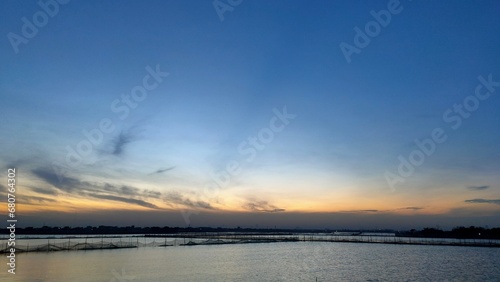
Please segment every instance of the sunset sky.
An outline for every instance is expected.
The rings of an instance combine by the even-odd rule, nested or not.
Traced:
[[[6,203],[7,168],[17,168],[17,209],[20,226],[64,225],[215,226],[349,228],[401,228],[469,225],[500,226],[500,3],[496,1],[241,1],[61,1],[7,1],[0,1],[0,121],[0,190]]]

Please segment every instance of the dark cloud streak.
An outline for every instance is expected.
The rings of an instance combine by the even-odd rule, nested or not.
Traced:
[[[374,209],[367,209],[363,210],[353,210],[341,211],[338,213],[375,213],[380,212],[380,210]]]
[[[164,169],[159,169],[154,172],[148,174],[148,175],[161,174],[161,173],[169,171],[174,169],[176,167],[174,166]]]
[[[125,185],[119,186],[115,186],[108,183],[103,184],[92,184],[75,178],[67,177],[60,180],[55,173],[41,168],[32,170],[32,173],[40,179],[64,192],[74,195],[97,198],[105,200],[118,201],[126,203],[135,204],[140,206],[155,209],[159,209],[156,205],[140,199],[136,197],[155,198],[159,198],[161,194],[160,192],[145,190]],[[59,191],[42,188],[30,188],[35,192],[48,195],[57,195]]]
[[[49,184],[65,192],[71,193],[75,192],[75,189],[83,187],[88,187],[90,190],[90,184],[86,182],[73,178],[67,176],[63,178],[59,179],[57,175],[53,172],[41,168],[37,168],[30,171],[34,174],[34,175],[43,180]]]
[[[49,189],[33,187],[31,188],[29,188],[33,191],[40,194],[51,195],[56,196],[54,195],[58,195],[58,194],[57,190],[53,189]]]
[[[500,199],[469,199],[471,200],[466,200],[463,202],[470,203],[476,203],[491,204],[500,205]]]
[[[131,142],[132,142],[134,138],[133,133],[132,135],[130,131],[126,131],[122,130],[118,136],[114,139],[113,139],[111,144],[112,146],[112,150],[111,154],[116,156],[120,156],[123,155],[125,146]]]
[[[425,208],[422,207],[405,207],[403,208],[398,209],[400,210],[421,210]]]
[[[470,190],[474,190],[476,191],[481,190],[485,190],[490,188],[490,186],[488,185],[484,185],[482,186],[468,186],[467,188]]]
[[[49,203],[53,203],[58,202],[54,199],[46,198],[45,197],[29,196],[23,196],[20,200],[21,203],[28,204],[40,204]]]
[[[210,204],[210,203],[203,201],[200,200],[196,201],[192,201],[191,199],[183,197],[180,193],[176,192],[169,192],[171,193],[167,193],[164,197],[164,201],[168,204],[175,204],[184,206],[189,208],[202,209],[206,209],[210,210],[214,209]]]
[[[114,201],[117,201],[127,203],[134,204],[145,207],[154,209],[158,209],[159,208],[155,205],[151,203],[141,200],[122,197],[110,195],[92,194],[85,194],[87,195],[96,198]]]
[[[270,204],[266,201],[255,201],[247,203],[243,207],[246,209],[251,211],[264,212],[272,213],[279,212],[284,212],[285,210],[286,209],[276,207],[276,206]]]
[[[126,186],[126,185],[119,187],[114,186],[110,184],[106,183],[103,188],[104,191],[110,192],[122,195],[133,196],[141,196],[143,195],[140,190],[140,189],[134,187]]]

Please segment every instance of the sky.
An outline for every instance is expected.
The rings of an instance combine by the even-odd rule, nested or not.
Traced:
[[[98,225],[320,228],[405,228],[434,227],[449,228],[461,225],[500,227],[500,36],[499,1],[249,1],[65,1],[61,0],[21,1],[0,1],[0,120],[0,189],[2,201],[7,202],[9,168],[16,168],[16,210],[19,226],[77,226]]]

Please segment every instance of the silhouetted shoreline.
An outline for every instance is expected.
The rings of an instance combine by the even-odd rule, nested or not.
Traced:
[[[153,237],[156,235],[169,234],[204,233],[226,233],[230,232],[242,235],[246,234],[259,235],[283,235],[304,234],[309,233],[316,234],[321,233],[344,234],[348,234],[352,236],[371,236],[375,234],[379,236],[411,237],[422,238],[445,238],[468,239],[500,239],[500,228],[485,228],[472,226],[468,227],[456,227],[451,230],[447,231],[435,228],[426,228],[419,230],[413,229],[406,231],[397,231],[389,229],[377,230],[370,229],[364,230],[302,229],[281,229],[259,228],[251,228],[193,227],[139,227],[131,226],[119,227],[115,226],[81,227],[54,227],[45,226],[41,227],[34,227],[16,228],[16,235],[107,235],[132,234],[143,235]],[[0,234],[7,235],[10,230],[2,229]]]

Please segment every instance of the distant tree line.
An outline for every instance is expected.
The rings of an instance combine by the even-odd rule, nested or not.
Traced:
[[[500,228],[493,228],[489,229],[481,227],[474,227],[476,226],[465,227],[461,226],[453,228],[451,231],[445,231],[438,228],[425,228],[418,231],[414,229],[406,232],[401,232],[397,235],[402,236],[416,237],[437,238],[447,238],[470,239],[500,239]]]
[[[500,239],[500,228],[487,228],[471,226],[469,227],[456,227],[449,231],[445,231],[438,228],[425,228],[421,230],[397,231],[388,229],[384,230],[342,230],[320,229],[287,229],[265,228],[243,228],[239,227],[235,228],[209,227],[171,227],[167,226],[161,227],[156,226],[152,227],[136,227],[135,225],[122,227],[101,225],[97,227],[90,226],[84,227],[51,227],[47,226],[39,227],[34,227],[16,228],[16,234],[23,235],[91,235],[136,234],[170,234],[200,232],[232,232],[245,233],[280,234],[315,233],[332,233],[335,231],[365,233],[373,232],[378,233],[393,233],[397,236],[410,237],[443,238],[480,239]],[[9,230],[5,229],[0,229],[0,234],[8,234]]]
[[[84,227],[71,227],[67,226],[63,227],[51,227],[47,226],[39,227],[16,228],[16,234],[27,235],[96,235],[100,235],[104,234],[108,235],[117,234],[171,234],[182,233],[205,232],[255,232],[268,234],[271,233],[277,233],[281,234],[286,233],[321,232],[334,232],[330,231],[313,229],[292,229],[258,228],[243,228],[239,227],[235,228],[209,227],[171,227],[167,226],[161,227],[156,226],[150,227],[137,227],[133,225],[131,226],[120,227],[114,226],[104,226],[102,225],[97,227],[90,226]],[[7,230],[1,229],[0,234],[8,234]]]

